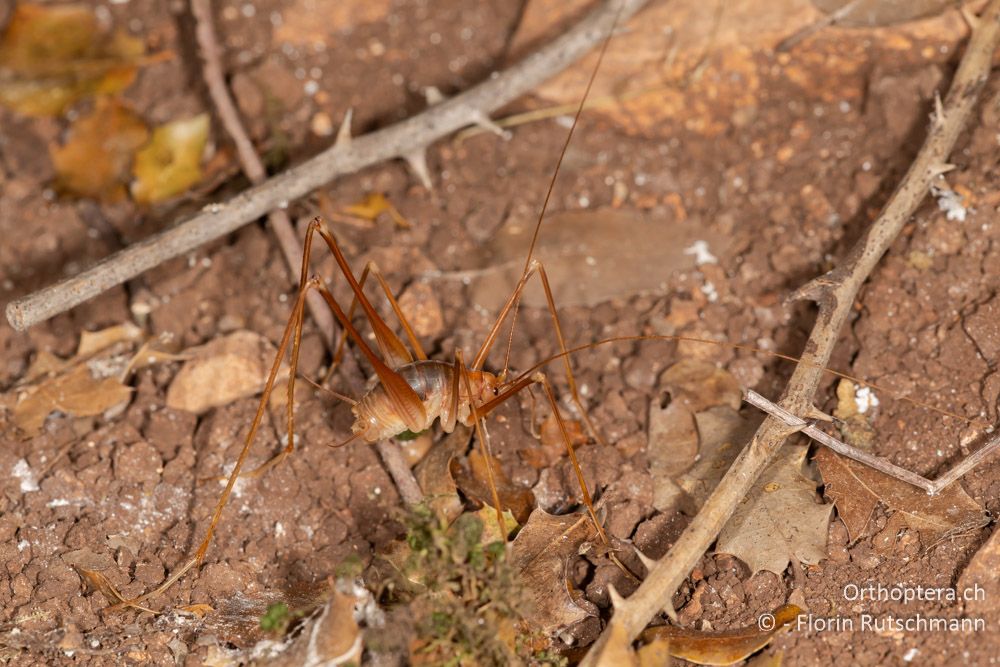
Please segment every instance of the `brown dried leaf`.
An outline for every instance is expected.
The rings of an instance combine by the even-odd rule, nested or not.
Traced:
[[[646,629],[641,636],[642,641],[651,641],[657,639],[667,640],[670,655],[701,665],[730,665],[740,661],[769,644],[775,635],[794,621],[803,611],[795,605],[787,604],[773,611],[774,628],[763,631],[758,623],[738,629],[719,632],[703,632],[670,626],[660,626]]]
[[[202,178],[201,160],[207,143],[209,127],[209,115],[204,113],[189,119],[174,121],[155,128],[150,141],[136,153],[133,170],[135,179],[131,188],[132,197],[139,203],[152,204],[167,200],[186,191]]]
[[[460,490],[469,498],[483,505],[493,505],[493,498],[489,483],[489,474],[485,458],[477,449],[468,456],[469,470],[459,465],[455,459],[451,463],[452,476]],[[534,494],[530,489],[512,483],[503,471],[500,461],[493,456],[492,471],[498,497],[503,508],[510,510],[519,524],[525,524],[536,506]]]
[[[129,178],[129,169],[136,150],[146,142],[149,134],[144,122],[122,102],[108,98],[99,98],[92,113],[76,119],[71,127],[68,141],[63,146],[50,148],[53,164],[57,173],[56,186],[61,190],[77,195],[102,199],[106,201],[118,201],[125,197],[125,184]]]
[[[700,439],[700,448],[697,461],[691,468],[676,479],[676,487],[666,483],[658,484],[654,492],[654,506],[661,510],[680,509],[693,516],[718,484],[754,431],[760,419],[747,419],[729,406],[712,408],[696,414],[695,419]]]
[[[982,508],[957,484],[951,485],[935,496],[930,496],[924,491],[864,465],[841,456],[823,447],[815,457],[826,487],[824,492],[834,503],[847,528],[850,539],[855,540],[862,535],[876,506],[880,503],[899,515],[903,523],[925,534],[931,539],[955,527],[977,519],[982,516]]]
[[[660,378],[661,387],[670,392],[674,401],[682,401],[690,411],[697,413],[718,406],[727,406],[735,410],[741,408],[743,392],[736,378],[726,370],[706,361],[697,359],[687,359],[676,363],[664,371]]]
[[[585,609],[576,602],[571,594],[565,571],[570,558],[576,555],[582,544],[597,537],[591,519],[585,514],[558,516],[536,509],[512,543],[511,552],[511,564],[519,573],[532,602],[525,615],[526,620],[540,632],[550,635],[587,617],[596,615],[596,609]]]
[[[76,355],[78,357],[90,356],[120,342],[133,342],[141,339],[143,330],[131,323],[125,323],[93,332],[87,331],[82,331]]]
[[[616,297],[622,298],[658,290],[675,272],[695,268],[694,256],[683,251],[697,240],[706,240],[715,255],[725,254],[728,240],[721,235],[715,236],[703,226],[675,224],[668,216],[647,216],[610,209],[558,213],[547,219],[540,231],[535,256],[545,264],[556,301],[560,307],[582,305],[590,307]],[[491,311],[498,309],[509,295],[509,286],[517,283],[523,268],[525,250],[530,240],[531,227],[508,224],[500,229],[487,249],[473,257],[469,267],[473,301]],[[523,303],[532,307],[546,307],[544,293],[538,282],[533,279],[524,290]],[[662,238],[670,238],[672,243],[662,244]]]
[[[274,351],[269,341],[256,333],[248,331],[238,331],[185,352],[192,358],[184,364],[171,383],[167,392],[166,403],[168,407],[201,414],[214,407],[225,405],[239,399],[255,395],[263,389]]]
[[[89,366],[81,363],[74,366],[66,373],[49,378],[23,394],[13,410],[13,421],[25,434],[32,435],[39,433],[48,415],[56,411],[79,417],[100,415],[125,405],[131,399],[132,389],[124,385],[115,377],[96,377]]]
[[[450,464],[455,457],[460,455],[467,449],[472,429],[461,424],[457,424],[455,430],[440,442],[433,446],[414,471],[417,482],[424,494],[426,503],[445,525],[449,525],[463,512],[463,505],[457,493],[457,487],[451,471]]]
[[[100,29],[96,17],[90,8],[80,5],[49,6],[19,3],[0,41],[0,103],[26,115],[53,115],[61,113],[76,101],[88,95],[117,92],[130,85],[143,58],[144,46],[142,40],[132,37],[121,31],[109,35]]]
[[[125,599],[101,572],[77,566],[75,568],[80,575],[97,591],[103,594],[111,605],[116,605],[123,604],[126,606],[150,613],[157,614],[157,612],[137,604],[129,604]]]
[[[649,470],[654,479],[674,478],[692,466],[698,456],[699,446],[699,436],[693,412],[680,401],[673,401],[665,408],[661,408],[660,398],[654,398],[650,402],[647,432],[647,452],[650,463]]]
[[[828,14],[843,12],[837,15],[836,25],[844,27],[870,27],[889,26],[929,17],[961,4],[955,0],[811,0],[818,10]]]
[[[833,504],[819,504],[816,499],[816,483],[803,474],[808,447],[786,445],[780,451],[720,532],[716,551],[733,555],[746,562],[753,574],[761,570],[766,570],[780,574],[787,566],[792,555],[803,563],[814,564],[826,557],[826,544],[829,520]]]

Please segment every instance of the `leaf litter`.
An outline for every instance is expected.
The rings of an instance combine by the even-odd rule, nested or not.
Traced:
[[[117,414],[130,402],[133,390],[125,384],[133,357],[131,350],[142,333],[136,326],[127,324],[113,327],[98,332],[82,334],[76,356],[64,361],[50,354],[39,356],[23,382],[11,390],[7,396],[13,397],[12,415],[14,424],[26,435],[33,436],[40,432],[47,417],[54,411],[77,417]]]
[[[881,504],[893,513],[894,520],[922,533],[931,540],[957,527],[981,523],[983,508],[970,497],[959,484],[953,484],[934,496],[929,496],[925,491],[866,466],[841,456],[823,447],[817,451],[815,458],[825,484],[825,494],[834,502],[853,542],[864,534],[876,507]]]
[[[202,179],[201,160],[207,144],[210,123],[208,114],[204,113],[191,118],[169,122],[154,129],[150,141],[135,154],[133,171],[134,179],[130,190],[134,201],[145,204],[153,204],[161,202],[183,193]]]
[[[77,101],[89,95],[117,93],[134,81],[138,67],[157,58],[145,58],[145,47],[142,40],[118,31],[109,34],[100,28],[97,18],[90,8],[73,4],[59,6],[18,3],[0,42],[0,103],[23,114],[36,116],[61,114]]]
[[[790,444],[783,447],[733,514],[720,533],[717,543],[717,551],[734,555],[748,565],[752,574],[765,569],[778,574],[783,572],[793,557],[804,564],[816,564],[826,557],[826,547],[829,520],[834,505],[819,503],[816,491],[817,484],[805,470],[808,447]]]
[[[108,97],[101,97],[96,102],[93,111],[76,119],[69,130],[69,138],[65,144],[50,149],[54,167],[57,173],[56,186],[61,191],[76,195],[96,198],[110,202],[124,199],[134,153],[149,139],[149,132],[143,120],[122,102]]]

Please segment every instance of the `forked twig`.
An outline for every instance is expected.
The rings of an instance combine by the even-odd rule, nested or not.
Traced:
[[[1000,41],[1000,0],[991,0],[974,30],[944,104],[934,118],[922,148],[901,183],[875,221],[848,254],[843,264],[794,292],[793,298],[814,300],[819,308],[815,324],[804,348],[804,361],[796,367],[779,405],[792,414],[808,414],[824,368],[827,364],[842,326],[851,311],[857,291],[928,192],[932,180],[948,168],[945,163],[988,78],[992,56]],[[671,598],[780,448],[787,435],[800,429],[768,416],[690,524],[662,560],[651,563],[646,579],[627,600],[614,593],[614,618],[582,662],[585,667],[599,665],[612,636],[635,638],[651,619],[662,610],[673,616]]]
[[[775,404],[753,390],[748,390],[744,396],[745,401],[834,451],[868,466],[885,474],[925,490],[930,495],[935,495],[978,465],[1000,448],[1000,434],[995,435],[982,447],[933,480],[928,479],[894,464],[883,457],[876,456],[865,451],[847,444],[815,427],[810,423]]]
[[[647,0],[605,0],[570,30],[515,65],[465,92],[432,107],[425,112],[384,129],[347,141],[341,141],[309,160],[237,195],[226,202],[209,205],[200,213],[161,233],[131,246],[101,261],[89,269],[8,304],[6,314],[12,328],[22,330],[67,310],[163,262],[231,232],[341,176],[389,159],[420,157],[431,143],[463,127],[483,121],[487,115],[525,93],[568,66],[598,44],[619,12],[623,22],[646,4]]]

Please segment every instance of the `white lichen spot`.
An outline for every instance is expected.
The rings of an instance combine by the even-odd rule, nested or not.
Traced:
[[[965,206],[963,197],[955,191],[948,188],[943,188],[932,185],[931,192],[936,199],[940,210],[945,212],[947,220],[952,221],[965,222],[969,210]]]
[[[286,530],[281,522],[276,522],[275,527],[275,536],[278,538],[283,538],[286,534]]]
[[[855,392],[855,401],[857,409],[860,414],[865,414],[870,409],[876,408],[880,403],[878,398],[870,387],[858,387]]]
[[[706,282],[700,289],[706,297],[709,302],[714,303],[718,301],[718,293],[713,283],[711,282]]]
[[[12,476],[20,480],[20,489],[22,493],[34,492],[39,490],[38,484],[33,472],[25,459],[21,458],[16,462],[12,470]]]
[[[241,498],[247,482],[247,479],[242,476],[237,478],[237,479],[231,491],[233,498]],[[219,485],[225,487],[228,482],[228,478],[232,473],[235,466],[235,462],[224,465],[224,479],[219,479]]]
[[[706,264],[717,264],[719,259],[710,252],[707,241],[702,240],[696,240],[692,245],[684,249],[684,255],[694,255],[696,265],[700,266]]]
[[[24,539],[23,539],[19,541],[17,545],[18,551],[22,551],[30,547],[31,546],[29,541]]]
[[[58,498],[52,500],[48,502],[46,506],[49,508],[53,508],[66,506],[70,505],[70,501],[66,499]]]
[[[915,647],[911,647],[905,653],[902,658],[904,662],[910,662],[919,654],[919,649]]]

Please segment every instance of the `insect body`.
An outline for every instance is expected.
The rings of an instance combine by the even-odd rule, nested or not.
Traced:
[[[421,431],[430,429],[435,419],[439,418],[444,432],[452,432],[457,422],[471,427],[474,423],[473,403],[478,409],[498,394],[499,382],[497,376],[485,371],[466,371],[472,391],[471,397],[458,380],[455,364],[433,360],[420,360],[394,369],[417,395],[422,403],[426,419],[416,430]],[[355,419],[351,433],[370,443],[393,437],[411,429],[405,424],[381,382],[376,382],[352,408]]]

